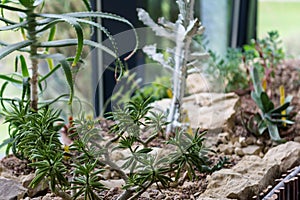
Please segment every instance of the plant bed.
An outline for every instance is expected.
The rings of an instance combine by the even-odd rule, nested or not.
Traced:
[[[83,62],[81,55],[84,45],[100,48],[115,58],[115,76],[118,83],[123,75],[128,82],[133,80],[119,57],[114,39],[105,28],[90,20],[96,17],[117,20],[133,27],[129,21],[113,14],[90,11],[61,14],[42,13],[43,1],[18,0],[16,6],[8,1],[1,2],[0,7],[15,12],[23,12],[20,22],[12,21],[4,17],[0,18],[7,26],[0,27],[2,31],[20,30],[25,40],[14,44],[1,43],[0,59],[15,51],[28,53],[29,57],[18,55],[15,60],[15,72],[11,74],[1,74],[0,78],[6,81],[0,89],[0,98],[1,112],[9,126],[9,138],[5,141],[7,152],[12,151],[13,155],[2,159],[0,192],[1,198],[50,199],[187,199],[249,199],[275,179],[279,173],[299,164],[300,151],[299,136],[300,105],[299,98],[299,70],[297,61],[283,61],[284,55],[279,45],[279,37],[277,32],[270,32],[267,38],[255,41],[244,47],[244,51],[230,51],[228,60],[218,61],[217,57],[204,51],[200,37],[204,30],[199,20],[193,17],[195,0],[178,0],[179,14],[175,23],[167,21],[163,18],[156,24],[145,10],[137,9],[138,15],[145,25],[150,26],[157,35],[170,39],[175,43],[164,54],[153,45],[143,48],[150,58],[172,71],[172,92],[165,89],[163,93],[170,97],[169,105],[156,108],[151,93],[143,94],[142,90],[133,95],[131,99],[124,102],[125,95],[111,97],[121,102],[106,118],[92,119],[81,113],[78,117],[74,115],[75,104],[74,81]],[[213,90],[203,93],[186,95],[187,78],[189,74],[205,70],[200,67],[207,64],[213,70],[219,70],[226,83],[226,91],[236,91],[240,96],[233,93],[217,93]],[[48,78],[61,69],[63,71],[70,93],[60,95],[54,99],[43,101],[43,96]],[[83,24],[98,28],[107,35],[112,44],[112,50],[85,38],[82,29]],[[60,40],[55,37],[56,24],[65,23],[71,25],[77,35],[75,39]],[[53,52],[49,49],[70,46],[76,46],[75,56],[69,57]],[[19,96],[15,98],[5,98],[5,92],[9,84],[22,88]],[[62,119],[62,109],[56,110],[56,103],[62,101],[66,104],[68,119]],[[41,71],[38,64],[40,60],[46,61],[49,70],[45,75]],[[220,77],[211,77],[217,83]],[[90,9],[87,1],[83,0],[85,6]],[[206,119],[199,123],[198,116]],[[136,51],[136,47],[127,59]],[[10,189],[1,188],[8,185]]]

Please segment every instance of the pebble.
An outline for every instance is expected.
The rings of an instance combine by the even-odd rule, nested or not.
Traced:
[[[245,137],[240,136],[239,139],[239,143],[240,143],[242,147],[246,147],[247,146],[246,139]]]
[[[166,195],[161,193],[162,194],[159,194],[156,198],[157,200],[161,200],[165,199]]]
[[[264,145],[262,140],[261,139],[257,139],[256,144],[260,146],[263,146]]]
[[[242,148],[242,152],[243,151],[245,155],[259,155],[261,151],[261,147],[256,145],[252,145]]]
[[[201,193],[200,192],[196,192],[194,195],[194,197],[196,197],[200,195]]]
[[[245,140],[245,142],[247,145],[251,145],[256,143],[256,138],[252,136],[249,136],[251,137],[247,137]]]
[[[237,154],[239,156],[244,156],[244,152],[243,151],[240,147],[236,147],[234,151],[236,155]]]
[[[259,155],[259,157],[263,158],[264,157],[264,153],[262,152],[260,152]]]
[[[236,141],[233,145],[234,147],[239,148],[241,147],[241,144],[240,143]]]
[[[223,133],[219,133],[217,139],[218,143],[223,143],[223,144],[227,143],[228,140],[229,142],[229,133],[227,132]]]
[[[143,192],[145,193],[142,193],[141,197],[145,198],[150,199],[150,194],[147,192]]]
[[[233,152],[233,146],[229,144],[228,145],[222,144],[220,144],[219,147],[218,146],[220,152],[222,152],[227,155],[231,155]]]

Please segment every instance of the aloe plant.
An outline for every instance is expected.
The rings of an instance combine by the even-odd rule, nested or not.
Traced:
[[[103,18],[120,21],[128,25],[133,28],[132,24],[126,19],[116,15],[108,13],[96,12],[91,12],[89,5],[87,0],[82,0],[88,9],[88,11],[67,13],[61,14],[43,13],[43,7],[46,2],[43,0],[8,0],[0,2],[0,6],[2,13],[0,20],[7,25],[0,27],[0,31],[19,31],[23,36],[24,40],[11,44],[1,41],[0,44],[4,47],[0,49],[0,59],[16,51],[29,54],[30,66],[28,66],[25,58],[21,55],[16,58],[15,66],[16,70],[20,64],[22,74],[15,74],[7,75],[1,74],[0,78],[6,81],[23,86],[22,100],[30,100],[32,110],[38,110],[39,99],[39,95],[43,90],[43,83],[56,71],[61,68],[64,70],[66,80],[69,86],[69,104],[71,104],[74,94],[74,89],[73,84],[76,68],[81,59],[82,50],[85,45],[98,48],[115,57],[120,67],[122,67],[119,59],[116,45],[113,38],[107,29],[100,24],[94,22],[92,19],[99,18]],[[110,49],[100,44],[85,38],[84,37],[82,25],[87,25],[100,30],[106,34],[110,40],[113,48]],[[77,38],[70,38],[59,40],[55,39],[56,26],[61,23],[68,24],[76,33]],[[76,52],[73,57],[67,58],[61,54],[50,54],[49,51],[52,48],[66,47],[68,46],[76,46]],[[49,72],[42,76],[39,69],[39,64],[40,60],[44,60],[48,61]],[[19,21],[10,20],[5,14],[6,10],[19,14]],[[60,64],[53,66],[53,59]],[[31,70],[31,75],[29,72],[29,67]],[[5,89],[3,88],[1,95]],[[42,38],[48,38],[45,40]],[[134,49],[132,53],[136,51]]]
[[[251,77],[253,84],[254,89],[251,93],[252,98],[260,110],[260,113],[255,115],[249,122],[247,128],[252,132],[258,135],[261,135],[267,130],[271,139],[279,142],[283,141],[279,134],[278,127],[279,124],[293,124],[294,122],[287,119],[292,108],[290,104],[292,97],[289,95],[281,105],[275,108],[274,103],[270,99],[267,94],[262,87],[261,82],[257,68],[253,67],[250,72]],[[282,114],[285,110],[286,115]],[[254,129],[255,123],[256,125]]]

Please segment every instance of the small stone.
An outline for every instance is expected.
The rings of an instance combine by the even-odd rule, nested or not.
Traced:
[[[270,146],[268,147],[272,146],[272,140],[267,140],[266,142],[265,140],[266,146]]]
[[[52,194],[49,193],[45,195],[42,199],[43,200],[62,200],[62,198],[60,197],[55,197],[55,195],[51,193]]]
[[[247,145],[251,145],[256,143],[256,138],[252,136],[248,137],[245,139],[245,141]]]
[[[229,140],[229,133],[227,132],[223,133],[219,133],[217,139],[218,143],[223,143],[224,144],[228,142]]]
[[[196,197],[200,195],[201,193],[200,192],[196,192],[194,195],[194,197]]]
[[[166,195],[161,193],[162,194],[159,194],[156,198],[156,199],[161,200],[165,199]]]
[[[118,180],[120,178],[118,173],[115,171],[113,171],[109,174],[111,174],[111,178],[115,180]]]
[[[235,147],[236,147],[240,148],[241,146],[241,144],[240,143],[236,141],[233,145]]]
[[[256,144],[260,146],[263,146],[264,144],[262,140],[261,139],[257,139]]]
[[[231,135],[230,140],[233,144],[237,142],[238,144],[239,138],[240,137],[232,137]]]
[[[260,152],[259,155],[260,158],[263,158],[264,157],[264,153],[262,152]]]
[[[240,156],[244,156],[244,152],[243,151],[240,147],[236,147],[234,151],[236,155]]]
[[[142,193],[141,197],[145,198],[150,199],[150,194],[147,192],[143,192],[145,193]]]
[[[232,155],[234,150],[232,146],[226,146],[224,153],[227,155]]]
[[[111,171],[109,170],[105,170],[102,175],[104,179],[108,180],[109,179],[111,178]]]
[[[230,145],[220,144],[219,147],[218,146],[220,152],[222,152],[227,155],[231,155],[233,152],[233,146]]]
[[[168,196],[164,199],[167,200],[171,200],[173,199],[169,196]]]
[[[252,145],[242,148],[243,151],[245,155],[259,155],[259,154],[261,151],[261,147],[256,145]]]
[[[300,136],[296,136],[294,139],[294,141],[300,143]]]
[[[112,180],[112,179],[110,180],[102,180],[100,181],[105,187],[110,189],[111,188],[121,188],[124,184],[125,186],[125,181],[122,179],[116,180]]]
[[[246,147],[247,146],[246,139],[245,137],[240,136],[239,139],[239,143],[240,143],[242,147]]]

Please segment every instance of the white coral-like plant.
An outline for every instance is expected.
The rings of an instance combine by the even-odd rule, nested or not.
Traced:
[[[179,8],[179,13],[178,18],[175,23],[168,21],[164,18],[160,18],[157,23],[154,22],[146,11],[140,8],[137,9],[139,18],[144,24],[148,26],[154,31],[156,35],[169,39],[175,43],[175,47],[168,50],[170,56],[166,60],[162,53],[157,52],[156,44],[143,47],[143,50],[150,58],[159,63],[164,67],[172,71],[173,75],[172,84],[172,91],[173,95],[167,120],[171,123],[167,127],[166,134],[167,132],[167,138],[174,130],[174,128],[179,126],[184,127],[185,124],[182,123],[182,103],[186,87],[186,79],[188,74],[201,71],[199,64],[204,58],[208,56],[202,49],[198,49],[195,51],[191,48],[195,36],[203,34],[204,28],[198,18],[194,18],[194,0],[177,0],[176,2]]]

